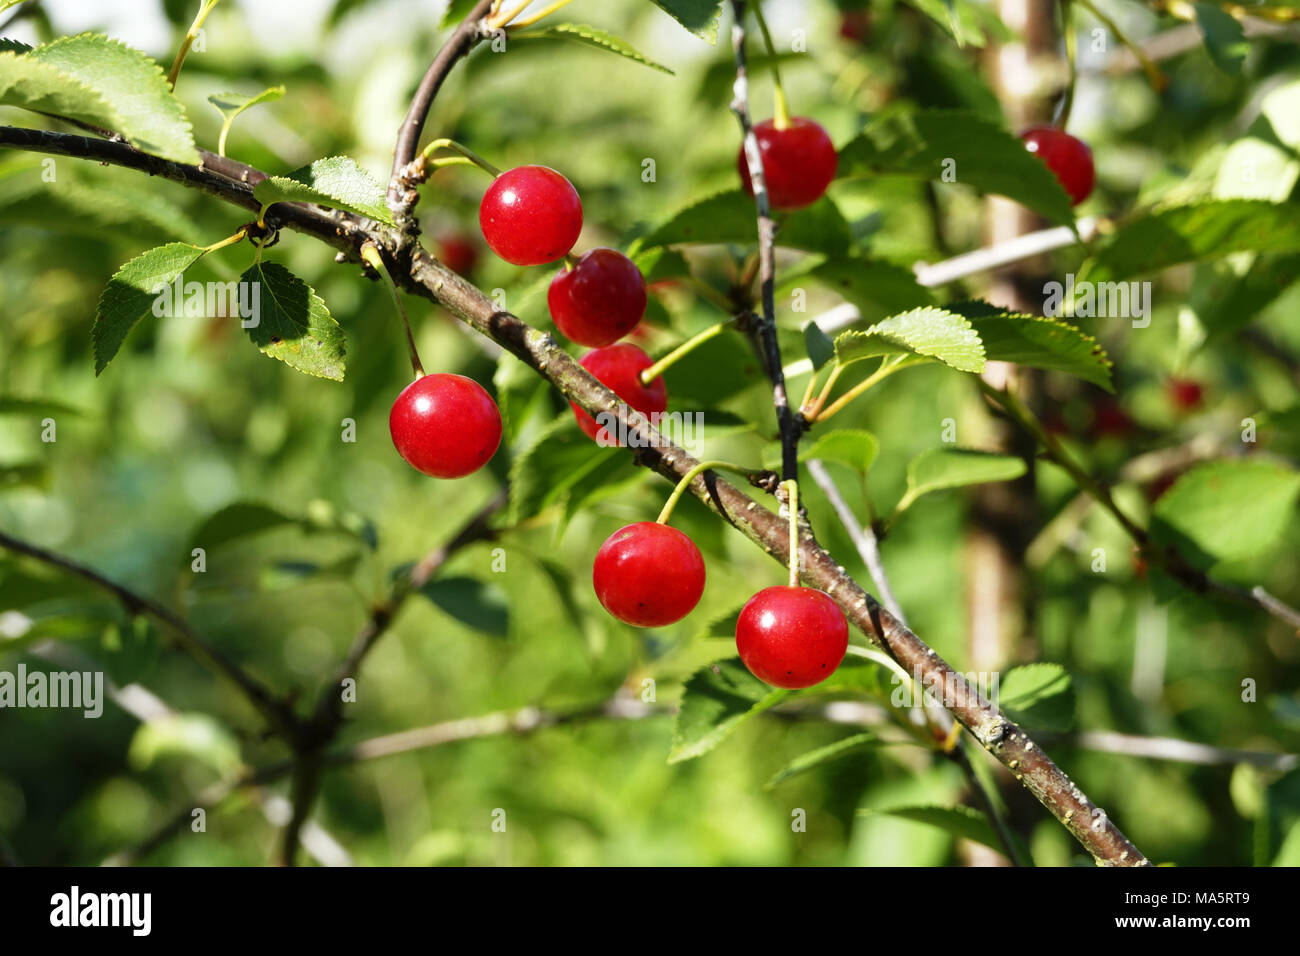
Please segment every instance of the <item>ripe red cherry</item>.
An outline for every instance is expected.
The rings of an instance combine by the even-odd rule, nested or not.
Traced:
[[[691,612],[700,600],[705,584],[705,566],[699,550],[687,535],[667,525],[654,522],[640,522],[623,527],[607,538],[597,553],[593,569],[593,584],[599,600],[608,612],[623,622],[641,627],[656,627],[675,623]]]
[[[646,283],[641,272],[629,258],[614,249],[598,248],[583,254],[573,268],[559,271],[551,282],[548,293],[548,303],[551,316],[560,332],[575,343],[596,347],[609,345],[631,332],[644,316],[647,303]]]
[[[1192,411],[1202,403],[1204,395],[1203,386],[1195,380],[1180,378],[1171,378],[1167,384],[1168,392],[1171,400],[1178,410],[1184,412]]]
[[[1039,127],[1029,128],[1020,134],[1029,151],[1039,156],[1058,179],[1074,205],[1078,205],[1092,192],[1095,181],[1095,173],[1091,150],[1085,143],[1071,135],[1053,127]]]
[[[641,372],[653,365],[653,361],[642,349],[628,343],[621,343],[590,351],[580,359],[580,364],[632,408],[648,416],[665,411],[667,405],[665,384],[661,375],[648,386],[642,384],[639,377]],[[603,444],[616,444],[617,436],[598,424],[594,418],[575,404],[571,403],[580,428],[587,435]]]
[[[483,197],[480,207],[480,224],[486,242],[499,257],[515,265],[528,266],[554,262],[570,252],[580,233],[583,219],[581,201],[572,184],[559,172],[544,166],[521,166],[498,175]]]
[[[479,257],[479,247],[465,235],[449,234],[438,240],[437,245],[438,258],[449,268],[458,274],[465,275],[472,271],[477,264]]]
[[[502,421],[498,408],[488,393],[474,380],[455,374],[440,373],[421,376],[404,389],[394,402],[390,415],[390,433],[399,454],[417,470],[437,478],[459,478],[478,470],[493,456],[499,445],[502,433]]]
[[[764,121],[754,127],[762,158],[766,186],[772,208],[778,210],[793,210],[809,206],[822,196],[835,176],[838,159],[833,143],[824,128],[809,118],[793,117],[785,129],[777,129],[773,120]],[[744,190],[752,197],[753,191],[743,145],[736,161]]]
[[[817,684],[833,673],[845,656],[848,644],[848,628],[844,615],[829,595],[815,588],[775,586],[757,592],[742,609],[737,622],[736,641],[739,654],[749,671],[765,683],[784,688],[803,688]]]

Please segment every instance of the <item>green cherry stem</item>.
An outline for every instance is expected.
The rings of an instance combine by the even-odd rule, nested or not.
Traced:
[[[199,12],[189,28],[179,48],[167,77],[169,88],[174,89],[183,64],[205,20],[220,0],[204,0]]]
[[[247,228],[243,227],[234,234],[213,244],[203,247],[205,254],[209,253],[239,242],[245,238],[247,234]]]
[[[711,460],[700,462],[684,474],[665,503],[656,523],[667,524],[677,503],[694,479],[704,471],[724,469],[748,476],[755,474],[755,470],[721,460]]]
[[[551,14],[568,5],[573,0],[555,0],[555,1],[536,13],[522,19],[517,19],[511,20],[509,24],[510,28],[515,29],[523,28],[531,25]]]
[[[649,385],[665,371],[696,348],[718,335],[728,327],[734,323],[734,319],[728,319],[709,327],[687,340],[640,373],[640,380],[642,385]]]
[[[852,388],[828,407],[823,410],[818,410],[813,419],[818,422],[824,421],[839,412],[856,398],[885,378],[902,368],[907,367],[906,357],[891,361],[885,360],[878,369],[857,385]]]
[[[794,588],[799,586],[799,574],[798,515],[799,510],[798,497],[798,482],[794,479],[790,479],[782,483],[787,489],[787,504],[789,512],[789,533],[790,537],[789,552],[789,586]]]
[[[1071,23],[1072,3],[1068,0],[1064,0],[1060,7],[1068,70],[1068,84],[1061,102],[1055,124],[1057,128],[1064,130],[1068,126],[1077,82],[1076,36]]]
[[[777,53],[769,29],[762,11],[761,2],[755,2],[753,8],[764,42],[772,70],[774,87],[774,127],[779,130],[787,128],[790,124],[790,113],[779,69]]]
[[[423,151],[422,155],[426,162],[430,162],[433,153],[441,149],[448,149],[460,154],[460,158],[482,169],[494,177],[501,175],[501,170],[489,163],[473,151],[449,138],[440,138],[430,142]],[[432,160],[431,165],[449,165],[457,164],[448,158],[444,160]]]
[[[390,294],[403,325],[413,371],[417,379],[425,375],[414,339],[408,317],[396,285],[385,265],[376,245],[368,240],[360,250],[361,258],[376,271]]]

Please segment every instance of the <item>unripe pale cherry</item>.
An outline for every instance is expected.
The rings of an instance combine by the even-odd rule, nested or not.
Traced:
[[[793,210],[805,207],[817,201],[826,191],[836,174],[838,159],[833,143],[824,128],[810,118],[792,117],[786,127],[778,129],[772,119],[755,124],[754,130],[762,158],[765,183],[771,207],[775,210]],[[752,197],[753,188],[748,164],[742,144],[737,160],[737,167],[745,192]]]
[[[675,623],[691,612],[699,602],[705,586],[705,565],[699,549],[686,534],[668,525],[646,521],[625,526],[608,537],[597,553],[593,567],[593,586],[600,602],[609,613],[623,622],[640,627],[657,627]]]
[[[499,446],[502,434],[502,421],[498,408],[488,393],[474,380],[457,374],[440,373],[421,376],[404,389],[395,400],[390,413],[390,431],[393,442],[400,455],[417,470],[434,477],[446,479],[459,478],[477,471],[491,458]]]
[[[561,269],[553,279],[548,291],[548,304],[553,321],[562,334],[576,343],[594,347],[606,346],[622,338],[633,330],[644,316],[647,304],[646,284],[642,273],[628,257],[613,249],[597,248],[584,253],[572,268]]]
[[[505,261],[522,266],[541,265],[559,260],[569,253],[581,232],[583,217],[581,202],[575,189],[563,175],[548,167],[532,165],[514,168],[498,175],[483,197],[480,206],[480,224],[485,241],[492,250]]]
[[[1039,126],[1030,128],[1020,134],[1028,149],[1042,159],[1058,180],[1070,198],[1073,205],[1077,205],[1085,200],[1092,191],[1095,183],[1095,171],[1090,148],[1079,139],[1054,127]]]
[[[598,380],[613,391],[625,404],[647,416],[665,411],[667,406],[666,387],[662,376],[657,377],[647,386],[640,381],[640,373],[653,365],[653,361],[642,349],[628,343],[620,343],[590,351],[580,359],[580,364]],[[611,433],[578,405],[570,403],[579,425],[584,433],[603,444],[616,444],[619,436]]]
[[[773,586],[758,592],[742,608],[737,622],[736,643],[741,660],[755,677],[774,686],[793,689],[813,686],[830,676],[844,659],[848,644],[848,628],[843,612],[825,592],[807,587]]]

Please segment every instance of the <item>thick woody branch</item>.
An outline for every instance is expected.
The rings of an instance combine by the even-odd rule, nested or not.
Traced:
[[[802,581],[827,592],[844,609],[853,626],[882,646],[907,670],[921,675],[924,684],[952,690],[950,711],[1102,864],[1139,865],[1148,862],[1117,828],[1018,726],[1009,720],[933,650],[883,608],[806,532],[800,545]],[[334,220],[305,206],[283,221],[287,226],[318,237],[356,256],[362,241],[375,241],[392,261],[394,278],[404,287],[442,305],[540,373],[570,399],[592,414],[612,413],[641,463],[675,483],[698,463],[684,451],[658,435],[643,414],[630,410],[558,345],[553,337],[496,308],[489,297],[429,255],[422,247],[385,229],[355,225],[341,218],[338,233],[322,228]],[[787,522],[714,474],[697,475],[690,487],[691,493],[781,564],[787,564],[789,546]],[[244,205],[240,184],[216,184],[202,168],[163,164],[157,172]],[[118,164],[146,169],[164,161],[130,158]],[[24,139],[0,128],[0,146]],[[67,156],[77,145],[56,139]],[[37,144],[20,147],[41,150]]]

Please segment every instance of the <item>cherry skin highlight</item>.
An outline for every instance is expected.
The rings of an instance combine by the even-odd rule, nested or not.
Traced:
[[[1070,198],[1073,205],[1077,205],[1084,201],[1092,191],[1095,183],[1095,171],[1090,148],[1078,138],[1053,127],[1038,126],[1028,129],[1020,134],[1028,150],[1040,157],[1056,177]]]
[[[762,121],[754,127],[762,158],[766,187],[772,209],[786,211],[806,207],[821,198],[835,176],[838,160],[834,146],[826,130],[813,120],[801,117],[792,117],[787,128],[778,129],[773,120]],[[753,191],[749,168],[742,145],[736,162],[744,191],[752,197]]]
[[[606,346],[629,334],[641,321],[647,306],[646,284],[642,273],[628,257],[613,249],[597,248],[583,254],[573,268],[559,270],[548,289],[548,304],[552,318],[560,332],[573,342],[594,347]]]
[[[399,394],[390,411],[390,430],[393,442],[400,455],[417,470],[433,477],[447,479],[463,477],[480,469],[496,452],[502,436],[502,421],[498,408],[488,393],[474,380],[457,374],[439,373],[419,377]]]
[[[498,176],[484,195],[480,205],[480,224],[486,244],[501,258],[515,265],[526,266],[546,264],[562,258],[571,250],[581,231],[583,219],[581,201],[572,184],[559,172],[544,166],[522,166],[507,171]]]
[[[777,586],[764,589],[753,596],[742,609],[737,622],[736,643],[741,660],[755,677],[774,686],[792,689],[809,687],[821,682],[833,673],[845,656],[848,644],[848,626],[842,611],[826,593],[814,588]]]
[[[607,538],[597,553],[593,568],[593,586],[600,602],[611,615],[626,623],[640,627],[660,627],[677,622],[691,612],[699,602],[705,586],[705,565],[699,550],[689,536],[670,526],[653,522],[640,522],[623,527]]]
[[[590,351],[580,359],[580,364],[597,379],[613,391],[625,404],[647,416],[665,411],[667,406],[666,387],[662,376],[658,377],[648,386],[642,384],[639,377],[641,372],[653,365],[653,361],[643,350],[629,343],[621,343]],[[580,428],[587,435],[604,445],[618,444],[618,436],[600,425],[593,417],[575,404],[571,404]]]

